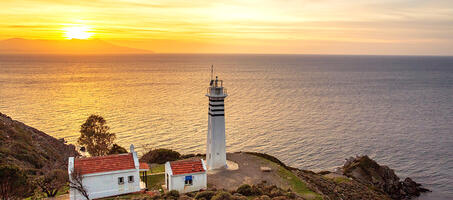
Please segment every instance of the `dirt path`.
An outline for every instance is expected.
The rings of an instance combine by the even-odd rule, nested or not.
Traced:
[[[220,189],[234,190],[239,186],[243,184],[257,184],[265,181],[270,184],[275,185],[281,188],[286,189],[289,187],[286,181],[279,176],[277,171],[276,166],[256,156],[244,153],[227,153],[227,159],[233,161],[239,165],[239,169],[230,171],[230,170],[219,171],[214,174],[208,174],[208,187],[214,187]],[[268,167],[272,169],[271,172],[262,172],[259,167]]]

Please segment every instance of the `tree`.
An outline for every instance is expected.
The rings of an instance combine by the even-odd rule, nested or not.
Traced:
[[[26,175],[19,168],[15,166],[7,165],[4,165],[0,166],[0,196],[2,200],[19,199],[26,196],[28,192],[27,190],[28,186],[28,183]]]
[[[140,160],[141,162],[154,163],[162,164],[168,161],[172,161],[177,160],[179,159],[181,155],[177,152],[169,149],[156,149],[152,150],[143,155]]]
[[[108,155],[119,154],[128,153],[126,149],[116,144],[113,144],[112,148],[109,150]]]
[[[43,176],[39,177],[37,181],[37,185],[41,188],[42,192],[46,193],[47,197],[55,197],[59,189],[66,185],[67,181],[68,181],[67,172],[64,171],[60,169],[55,169],[45,173]]]
[[[90,200],[88,192],[86,188],[83,184],[83,176],[80,170],[74,169],[76,170],[72,170],[71,175],[69,179],[69,186],[70,188],[75,190],[88,200]]]
[[[81,129],[80,131],[81,135],[78,140],[78,144],[85,146],[88,152],[92,156],[100,156],[107,155],[110,149],[110,147],[113,143],[116,137],[114,133],[109,132],[110,127],[106,125],[106,120],[102,116],[96,115],[91,115],[86,121],[85,123],[81,125]]]

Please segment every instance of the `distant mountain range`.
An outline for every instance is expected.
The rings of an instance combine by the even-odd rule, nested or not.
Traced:
[[[105,41],[97,39],[89,40],[81,40],[77,39],[65,40],[33,40],[18,38],[11,38],[13,39],[0,40],[0,54],[69,54],[144,54],[155,53],[152,51],[132,48],[115,45]]]

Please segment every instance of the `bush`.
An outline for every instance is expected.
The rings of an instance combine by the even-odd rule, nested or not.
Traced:
[[[6,165],[2,165],[4,166],[0,166],[0,199],[20,199],[25,196],[29,194],[31,187],[30,186],[26,176],[18,167],[14,166]]]
[[[230,200],[234,197],[229,193],[224,191],[220,191],[218,192],[213,196],[211,200]]]
[[[286,196],[291,199],[295,199],[297,197],[295,193],[291,192],[287,192]]]
[[[289,200],[289,198],[285,196],[279,196],[272,198],[272,200]]]
[[[239,188],[238,186],[237,192],[243,195],[248,196],[254,195],[253,194],[252,188],[251,186],[247,184],[245,184],[241,185]]]
[[[191,200],[192,198],[186,195],[181,195],[183,196],[180,196],[178,200]]]
[[[184,159],[191,158],[197,156],[194,154],[185,154],[181,156],[180,155],[180,159]]]
[[[108,155],[119,154],[128,153],[126,149],[116,144],[113,144],[112,149],[111,147],[108,153],[107,153]]]
[[[258,196],[263,194],[263,192],[257,185],[253,185],[251,186],[252,194],[253,195],[254,195]]]
[[[249,199],[245,196],[238,193],[234,193],[233,196],[233,198],[231,199],[236,200],[247,200]]]
[[[270,197],[266,195],[263,195],[255,199],[258,200],[271,200],[271,198]]]
[[[176,190],[172,190],[170,191],[164,195],[168,198],[172,198],[176,199],[179,198],[180,195],[178,191]]]
[[[199,200],[204,198],[204,199],[208,200],[212,200],[211,199],[215,194],[215,192],[213,191],[203,191],[201,192],[200,192],[195,195],[195,199]]]
[[[154,163],[163,164],[168,161],[174,161],[179,159],[181,155],[177,152],[169,149],[165,149],[161,148],[162,149],[154,149],[148,152],[141,157],[140,161],[143,162],[150,163]]]
[[[270,193],[270,196],[273,197],[283,196],[284,195],[282,191],[278,188],[273,188]]]

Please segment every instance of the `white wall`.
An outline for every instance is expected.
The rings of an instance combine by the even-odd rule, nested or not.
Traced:
[[[225,134],[225,116],[213,116],[209,115],[208,120],[208,125],[207,148],[206,160],[208,169],[216,169],[226,167],[226,148],[225,139],[226,141]]]
[[[140,178],[138,169],[119,171],[116,173],[108,173],[89,174],[84,176],[83,183],[87,190],[89,194],[90,199],[106,197],[135,192],[140,191]],[[84,197],[75,190],[71,189],[70,192],[70,199],[75,200],[84,199]],[[118,177],[124,177],[124,184],[118,184]],[[128,176],[134,176],[134,182],[128,183]]]
[[[185,193],[194,191],[198,191],[202,189],[206,189],[207,187],[207,176],[206,171],[202,173],[187,174],[168,176],[170,177],[169,186],[170,184],[169,190],[176,190],[181,193]],[[185,176],[193,176],[193,185],[185,185]]]

